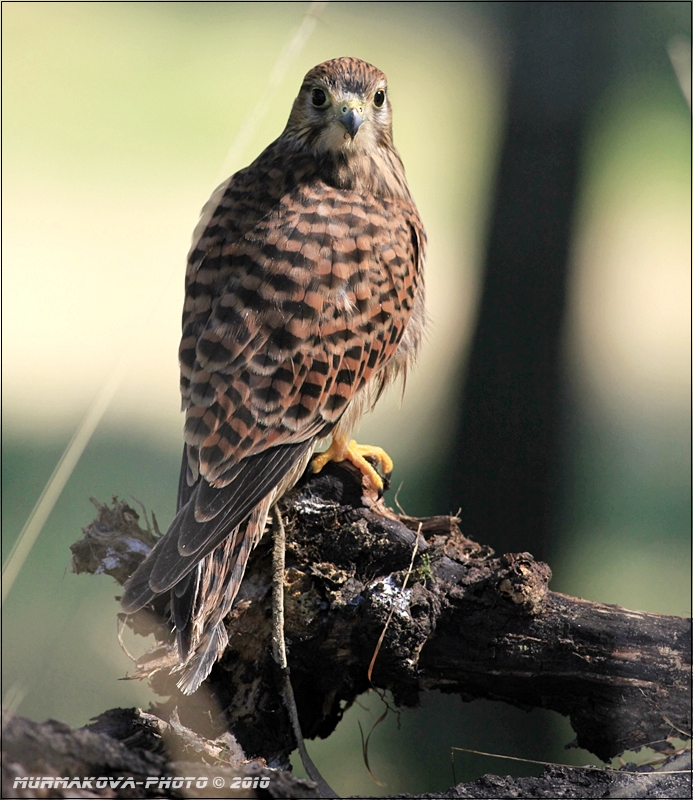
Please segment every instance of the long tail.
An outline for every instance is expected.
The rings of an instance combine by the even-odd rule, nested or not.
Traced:
[[[228,469],[223,486],[215,488],[202,479],[192,486],[187,484],[187,460],[183,461],[179,491],[179,510],[165,536],[160,539],[126,584],[121,604],[125,613],[134,613],[164,592],[170,592],[171,615],[177,634],[179,665],[173,669],[183,672],[178,685],[185,694],[192,694],[207,676],[229,642],[223,619],[229,612],[240,587],[250,553],[262,536],[270,507],[301,475],[310,459],[314,443],[312,439],[305,442],[278,446],[246,458]]]
[[[228,644],[228,635],[223,621],[230,610],[240,587],[251,551],[262,537],[271,505],[277,492],[273,492],[254,509],[247,523],[237,527],[230,536],[199,564],[195,576],[183,596],[179,597],[175,587],[171,593],[171,608],[176,627],[180,664],[173,670],[183,672],[177,684],[184,694],[193,694],[206,678]]]

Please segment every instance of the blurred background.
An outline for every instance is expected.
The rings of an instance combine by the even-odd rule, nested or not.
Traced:
[[[124,357],[126,374],[3,605],[3,697],[20,715],[81,725],[110,706],[146,706],[153,698],[145,684],[118,681],[132,666],[116,642],[116,585],[110,578],[71,575],[69,546],[96,514],[88,498],[106,501],[114,494],[154,511],[163,529],[173,516],[182,436],[177,357],[186,252],[201,206],[225,175],[247,164],[282,131],[303,75],[312,65],[343,54],[373,62],[388,75],[397,145],[429,236],[428,299],[431,321],[427,342],[403,401],[395,388],[363,424],[358,438],[379,443],[394,457],[398,500],[409,515],[461,511],[464,532],[502,551],[527,550],[550,561],[555,591],[659,613],[690,615],[690,112],[674,67],[690,89],[690,5],[662,3],[175,3],[3,3],[3,561],[8,554],[63,451],[94,398]],[[452,784],[451,745],[545,760],[596,761],[583,751],[562,751],[573,735],[559,715],[434,694],[424,696],[421,708],[390,715],[370,739],[371,766],[386,787],[373,784],[363,763],[358,722],[367,730],[382,712],[377,697],[362,697],[328,740],[308,744],[324,776],[341,795],[443,790]],[[532,768],[457,753],[456,779],[470,780],[485,772],[529,774]],[[286,49],[302,29],[303,48]]]

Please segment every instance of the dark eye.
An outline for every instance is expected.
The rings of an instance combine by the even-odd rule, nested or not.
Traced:
[[[311,92],[311,99],[314,106],[319,107],[324,106],[327,102],[327,98],[325,92],[321,89],[317,88],[313,88]]]
[[[374,105],[378,108],[382,107],[384,103],[385,99],[385,90],[376,90],[373,101]]]

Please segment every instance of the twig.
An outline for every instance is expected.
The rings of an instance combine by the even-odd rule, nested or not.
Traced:
[[[615,769],[610,767],[597,765],[571,765],[512,756],[481,751],[475,749],[452,746],[451,750],[453,765],[454,769],[454,751],[459,751],[472,754],[537,765],[556,767],[563,767],[571,770],[594,771],[612,773],[622,775],[630,770]],[[689,774],[691,770],[655,770],[654,774]]]
[[[282,686],[285,705],[288,712],[299,752],[304,768],[310,779],[315,782],[322,796],[328,798],[337,798],[338,796],[326,782],[312,761],[306,749],[300,726],[289,670],[284,635],[284,582],[285,560],[285,531],[280,511],[276,505],[272,508],[274,545],[273,550],[273,590],[272,594],[273,644],[273,654],[282,676]]]

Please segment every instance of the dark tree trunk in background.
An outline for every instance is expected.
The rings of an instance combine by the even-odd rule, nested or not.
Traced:
[[[460,509],[462,532],[505,552],[530,550],[541,559],[545,554],[555,490],[560,443],[562,334],[570,247],[586,121],[603,88],[608,73],[613,38],[612,7],[609,3],[538,2],[509,4],[511,59],[507,117],[492,210],[479,315],[464,383],[461,419],[447,465],[439,507]]]

